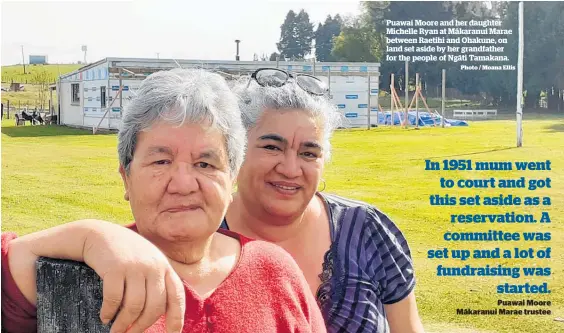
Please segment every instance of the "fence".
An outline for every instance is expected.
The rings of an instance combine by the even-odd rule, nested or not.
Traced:
[[[47,81],[39,81],[31,76],[31,74],[26,74],[24,75],[29,75],[29,77],[23,78],[21,76],[17,76],[13,77],[3,73],[1,83],[4,84],[20,83],[21,84],[41,84],[47,82],[48,84],[52,84],[56,82],[57,77],[52,75],[48,75]]]
[[[5,115],[7,119],[11,119],[11,115],[12,116],[17,113],[21,114],[22,111],[31,112],[35,111],[44,114],[48,114],[53,115],[57,113],[56,111],[57,109],[56,105],[51,105],[51,102],[49,101],[45,108],[40,105],[38,105],[31,101],[25,101],[19,100],[13,104],[10,99],[5,101],[2,101],[2,120]]]

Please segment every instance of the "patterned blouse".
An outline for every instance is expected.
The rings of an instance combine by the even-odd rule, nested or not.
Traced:
[[[325,256],[320,278],[322,283],[317,292],[316,297],[322,311],[329,332],[385,333],[389,331],[384,308],[384,304],[392,304],[402,300],[414,289],[415,279],[410,249],[402,233],[390,219],[376,208],[365,203],[329,194],[317,193],[325,202],[329,215],[330,231],[332,243]],[[229,229],[225,219],[220,228]]]

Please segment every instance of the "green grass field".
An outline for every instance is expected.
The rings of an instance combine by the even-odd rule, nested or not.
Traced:
[[[5,107],[7,107],[9,101],[10,108],[15,108],[18,110],[27,106],[28,108],[32,109],[37,106],[39,108],[40,104],[41,106],[39,95],[39,85],[27,84],[29,85],[24,85],[24,90],[16,92],[14,91],[2,92],[1,100]],[[47,110],[50,96],[49,92],[47,92],[46,96],[44,109]],[[57,100],[57,92],[53,90],[53,101],[56,106]],[[2,87],[9,87],[9,84],[2,84]]]
[[[564,116],[547,116],[532,121],[526,115],[524,123],[524,148],[515,148],[515,122],[511,120],[472,122],[469,127],[412,129],[384,128],[338,131],[333,138],[333,160],[328,164],[324,175],[327,185],[326,191],[372,203],[388,214],[404,232],[410,244],[418,280],[416,291],[421,316],[428,331],[448,333],[493,332],[546,333],[564,331],[564,323],[554,319],[564,317],[564,252],[564,228],[562,224],[564,213]],[[11,119],[2,122],[2,229],[24,234],[82,218],[100,218],[123,224],[132,220],[128,204],[123,199],[123,190],[118,171],[115,134],[94,135],[90,132],[67,128],[36,126],[14,127]],[[456,308],[496,309],[498,299],[511,300],[528,299],[527,295],[498,295],[495,287],[506,282],[518,284],[548,282],[551,294],[529,298],[552,301],[551,314],[542,316],[468,316],[456,315]],[[519,196],[549,196],[552,200],[552,206],[523,207],[449,207],[429,206],[429,195],[434,193],[456,195],[493,195],[512,193]],[[471,171],[424,171],[425,159],[440,161],[447,159],[469,159],[473,161],[552,161],[552,171]],[[439,263],[445,266],[530,265],[552,268],[552,276],[513,279],[509,277],[436,277],[436,267]],[[461,249],[483,249],[544,248],[553,247],[551,259],[470,259],[462,263],[455,259],[427,259],[428,249],[456,248]],[[438,182],[441,177],[453,179],[516,178],[522,176],[529,178],[552,178],[552,188],[530,191],[526,189],[492,190],[441,189]],[[490,230],[552,232],[551,242],[507,242],[503,243],[447,242],[442,239],[445,231],[485,231]],[[512,224],[472,225],[451,224],[449,216],[454,213],[497,212],[512,212],[537,214],[545,210],[552,218],[551,224]]]
[[[21,65],[2,66],[2,82],[8,82],[32,83],[34,75],[37,71],[46,70],[53,82],[59,76],[76,70],[85,65],[75,64],[59,64],[37,65],[30,65],[26,64],[24,74],[23,66]]]
[[[53,65],[26,65],[26,71],[24,75],[23,65],[2,66],[2,88],[9,88],[11,82],[16,82],[23,83],[24,87],[24,91],[2,91],[1,100],[5,107],[10,103],[10,107],[16,107],[18,110],[27,106],[30,108],[39,107],[41,104],[39,100],[39,86],[34,83],[34,76],[36,72],[44,70],[48,73],[51,82],[55,82],[59,76],[73,71],[83,66],[76,64],[55,64]],[[44,109],[48,110],[48,101],[51,94],[47,93],[45,102]],[[53,93],[53,99],[55,106],[57,102],[57,94],[55,90]]]

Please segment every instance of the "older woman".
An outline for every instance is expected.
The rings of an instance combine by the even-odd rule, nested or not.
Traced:
[[[247,153],[238,178],[238,189],[221,226],[253,238],[265,240],[279,245],[291,254],[305,274],[309,287],[320,304],[329,332],[423,332],[414,295],[415,279],[410,251],[403,234],[387,216],[371,205],[317,191],[325,163],[330,157],[330,138],[340,119],[335,109],[325,98],[326,89],[319,79],[305,75],[294,75],[275,69],[262,69],[254,72],[250,79],[235,84],[233,89],[238,95],[248,139]],[[158,273],[163,276],[163,266],[148,268],[131,269],[144,276]],[[118,252],[105,251],[116,263],[121,261]],[[143,256],[141,250],[128,250],[130,257]],[[148,313],[154,311],[146,305],[144,310]],[[128,304],[121,304],[125,310]]]
[[[238,178],[238,188],[222,226],[252,238],[265,240],[279,245],[292,255],[304,273],[311,289],[320,305],[330,332],[423,332],[418,313],[414,293],[415,280],[412,260],[406,239],[394,223],[383,213],[369,204],[337,196],[318,192],[325,161],[331,156],[330,138],[339,120],[338,113],[325,97],[327,90],[319,79],[306,75],[294,75],[278,69],[259,69],[246,81],[239,82],[232,88],[240,96],[240,105],[248,135],[248,147],[246,156]]]
[[[137,96],[126,109],[118,144],[120,171],[125,187],[125,199],[129,201],[136,224],[126,228],[99,221],[80,221],[17,238],[9,233],[2,234],[2,317],[5,330],[9,332],[35,332],[35,260],[41,256],[85,261],[104,279],[104,303],[100,316],[106,323],[118,312],[112,332],[159,332],[179,332],[183,322],[183,332],[201,332],[211,330],[221,332],[325,332],[325,327],[319,309],[298,266],[284,250],[266,242],[254,241],[230,231],[217,231],[232,198],[231,189],[244,155],[245,136],[236,99],[221,76],[201,71],[175,70],[151,75],[142,83]]]

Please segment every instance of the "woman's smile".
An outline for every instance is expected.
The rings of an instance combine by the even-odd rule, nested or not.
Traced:
[[[267,182],[271,187],[272,188],[277,192],[284,195],[291,196],[297,193],[302,187],[297,184],[288,182]]]

